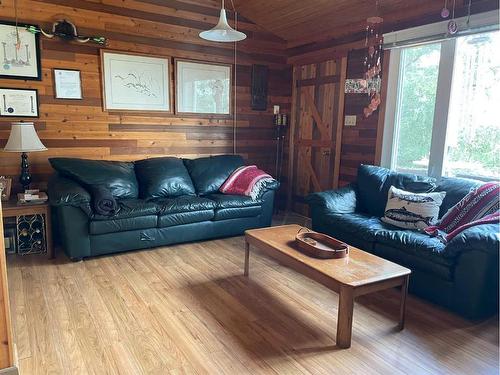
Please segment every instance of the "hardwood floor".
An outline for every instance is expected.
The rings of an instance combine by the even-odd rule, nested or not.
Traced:
[[[243,277],[244,238],[235,238],[174,246],[96,258],[73,264],[62,255],[53,261],[32,256],[10,258],[8,267],[14,332],[21,374],[311,374],[498,374],[498,328],[497,317],[481,323],[468,322],[410,295],[407,304],[406,330],[398,333],[399,293],[394,290],[361,297],[355,302],[352,348],[340,351],[335,345],[338,298],[335,293],[301,275],[279,265],[256,250],[252,251],[250,279]]]

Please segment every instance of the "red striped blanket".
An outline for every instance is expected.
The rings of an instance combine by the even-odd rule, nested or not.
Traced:
[[[447,242],[464,230],[473,226],[482,224],[500,222],[500,205],[499,200],[500,184],[495,182],[486,183],[468,193],[465,197],[449,210],[443,217],[438,225],[428,227],[423,230],[430,235],[439,237],[443,242]]]
[[[235,170],[224,183],[219,190],[220,192],[225,194],[244,195],[252,197],[255,201],[260,195],[262,190],[268,182],[274,181],[270,175],[259,169],[254,164],[249,166],[243,166]]]

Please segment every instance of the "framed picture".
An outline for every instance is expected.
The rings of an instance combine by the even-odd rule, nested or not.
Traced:
[[[227,116],[231,114],[232,66],[228,64],[209,63],[190,60],[175,59],[176,79],[176,112],[179,114],[203,114]]]
[[[149,111],[172,112],[172,88],[170,58],[128,53],[101,50],[101,60],[103,76],[103,86],[104,110],[111,111]]]
[[[53,70],[55,93],[55,97],[58,99],[83,99],[82,93],[81,76],[80,70],[58,69]]]
[[[22,89],[0,88],[0,117],[39,117],[38,102],[38,91],[35,89]]]
[[[3,176],[0,176],[0,188],[1,200],[4,201],[8,201],[10,198],[12,184],[12,180],[11,178],[7,178]]]
[[[34,34],[26,30],[26,27],[35,25],[19,24],[16,27],[15,23],[0,20],[0,78],[31,80],[41,80],[42,77],[41,72],[40,47],[39,34]]]

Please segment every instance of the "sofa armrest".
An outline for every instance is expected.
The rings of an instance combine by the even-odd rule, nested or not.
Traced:
[[[313,193],[306,197],[306,201],[310,206],[312,211],[319,211],[331,213],[339,213],[343,214],[348,213],[353,213],[356,211],[357,203],[356,186],[352,184],[345,187],[335,190]]]
[[[275,191],[279,189],[280,185],[279,181],[278,181],[274,179],[273,180],[266,183],[265,185],[265,189],[268,190],[273,190]]]
[[[500,242],[500,233],[499,235],[500,224],[482,224],[468,228],[453,238],[447,245],[444,250],[444,256],[449,257],[456,257],[465,252],[472,251],[483,252],[498,257]]]
[[[81,185],[74,181],[56,174],[49,179],[48,186],[48,193],[49,201],[52,206],[75,206],[73,207],[89,206],[91,201],[91,197],[88,191],[84,189]]]

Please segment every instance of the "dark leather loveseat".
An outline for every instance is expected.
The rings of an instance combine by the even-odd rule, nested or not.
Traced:
[[[437,304],[444,306],[470,319],[482,318],[493,314],[498,311],[499,245],[499,225],[495,224],[478,225],[465,230],[445,245],[438,240],[420,232],[401,229],[384,223],[379,219],[383,216],[389,189],[391,185],[401,189],[417,192],[427,191],[436,181],[431,178],[399,173],[375,166],[363,165],[358,168],[357,183],[334,191],[328,191],[312,194],[308,198],[311,210],[313,229],[333,236],[355,246],[412,269],[410,280],[410,291]],[[437,184],[435,191],[446,191],[446,196],[440,209],[440,218],[474,187],[480,185],[479,181],[455,178],[442,178]]]
[[[268,184],[260,199],[254,200],[247,196],[225,195],[218,193],[219,188],[233,171],[245,163],[239,155],[222,155],[190,160],[170,157],[146,159],[134,163],[63,158],[49,159],[56,173],[49,181],[48,194],[60,240],[67,255],[73,260],[99,255],[184,242],[239,235],[247,229],[270,226],[273,208],[274,194],[279,184],[275,182]],[[106,186],[118,202],[117,212],[112,216],[104,216],[94,213],[91,202],[91,196],[85,186]]]

